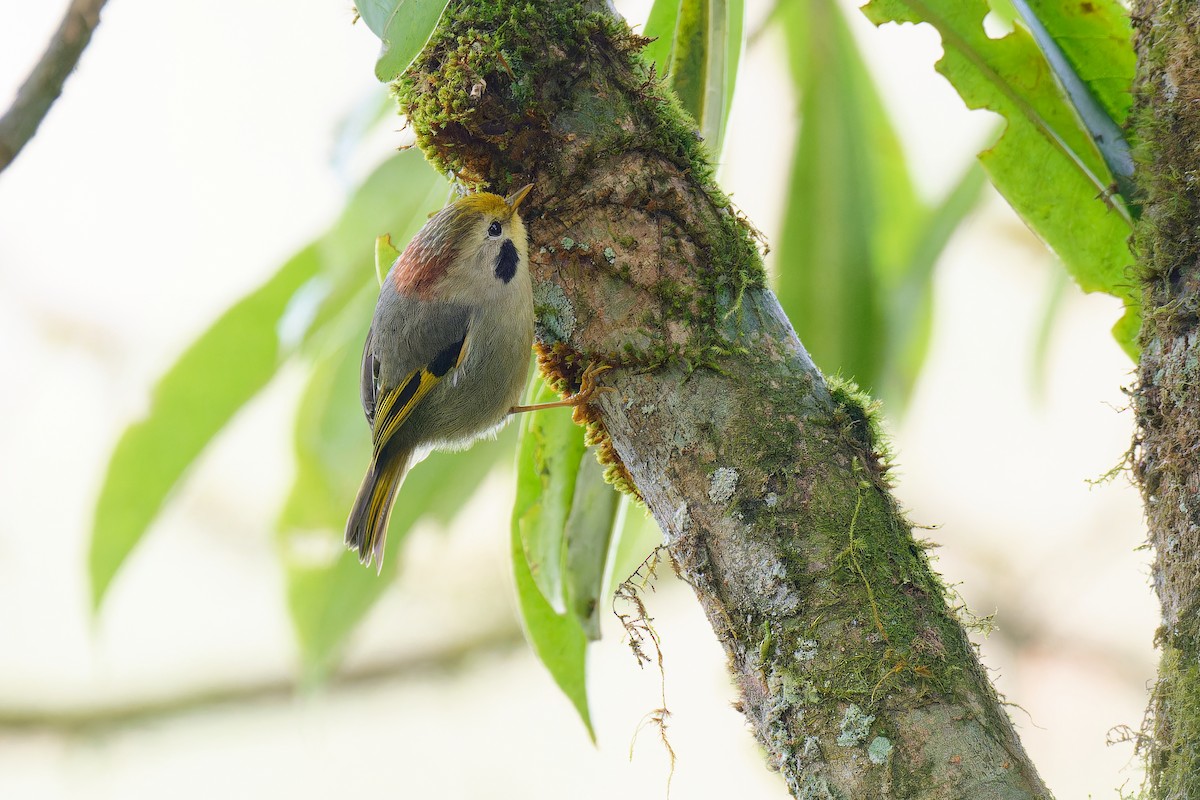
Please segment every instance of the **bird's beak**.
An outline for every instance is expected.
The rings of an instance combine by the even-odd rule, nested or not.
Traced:
[[[530,183],[522,187],[510,195],[505,199],[505,203],[515,212],[520,204],[533,188],[534,184]]]

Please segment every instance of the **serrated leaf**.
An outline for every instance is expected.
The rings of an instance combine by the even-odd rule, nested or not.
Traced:
[[[584,450],[576,476],[570,511],[563,532],[566,551],[566,568],[564,578],[564,591],[567,608],[577,618],[590,641],[600,639],[600,609],[604,601],[605,569],[619,511],[621,495],[604,480],[604,469],[598,462],[594,453]]]
[[[381,40],[381,49],[375,68],[376,77],[382,82],[391,82],[407,69],[427,43],[448,3],[448,0],[356,0],[356,6],[363,21]]]
[[[564,581],[567,553],[564,543],[564,532],[571,510],[581,458],[586,452],[583,429],[573,422],[571,408],[562,408],[523,414],[521,422],[518,455],[517,488],[512,517],[515,534],[522,544],[525,559],[535,584],[557,614],[566,611]],[[540,380],[534,380],[530,403],[542,403],[559,399],[557,394]]]
[[[1126,315],[1114,330],[1121,337],[1136,329],[1136,297],[1126,269],[1133,262],[1127,244],[1131,221],[1121,206],[1110,208],[1104,201],[1113,177],[1052,76],[1050,68],[1026,30],[1019,26],[1002,39],[989,39],[982,26],[988,9],[984,0],[872,0],[863,10],[873,22],[928,22],[941,34],[944,52],[936,67],[955,87],[969,108],[986,108],[1002,115],[1008,123],[998,142],[979,156],[994,185],[1037,235],[1055,252],[1084,291],[1104,291],[1126,301]],[[1137,349],[1134,339],[1117,339],[1127,352]]]
[[[144,534],[189,465],[237,411],[271,380],[287,353],[282,350],[278,327],[295,292],[317,275],[322,265],[317,247],[309,246],[285,263],[272,278],[228,309],[190,346],[156,384],[147,416],[126,429],[113,451],[96,506],[88,562],[93,608],[98,607],[116,572]]]
[[[547,600],[535,581],[525,556],[525,550],[517,525],[513,524],[511,536],[511,554],[518,605],[527,639],[535,653],[550,673],[554,680],[575,708],[586,728],[590,738],[595,741],[588,703],[586,683],[586,652],[588,639],[583,628],[573,614],[556,612]]]

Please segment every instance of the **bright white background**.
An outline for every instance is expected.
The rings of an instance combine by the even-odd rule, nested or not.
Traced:
[[[212,317],[328,224],[370,159],[332,167],[336,120],[378,90],[371,73],[377,43],[345,3],[111,1],[92,46],[35,140],[0,178],[0,703],[0,798],[428,796],[444,798],[664,797],[668,760],[650,730],[628,751],[640,719],[658,705],[658,677],[638,669],[612,629],[592,655],[592,694],[600,747],[593,748],[550,680],[516,638],[505,559],[510,482],[497,475],[465,510],[451,532],[419,530],[408,547],[404,575],[356,639],[348,672],[377,674],[305,696],[287,692],[296,663],[271,541],[271,520],[291,476],[287,442],[298,375],[288,371],[210,450],[120,576],[98,621],[89,619],[83,568],[88,523],[107,455],[121,428],[143,410],[151,382]],[[1133,424],[1121,387],[1132,382],[1131,366],[1108,336],[1117,303],[1071,290],[1052,340],[1043,392],[1031,389],[1030,357],[1053,262],[1002,202],[992,196],[954,239],[939,268],[933,354],[907,418],[895,428],[900,497],[940,547],[939,567],[978,614],[995,613],[999,629],[981,647],[1034,759],[1058,797],[1115,797],[1115,787],[1138,780],[1129,745],[1105,746],[1109,727],[1139,724],[1155,662],[1150,641],[1156,623],[1138,497],[1123,478],[1093,489],[1087,483],[1121,461]],[[668,575],[648,601],[664,639],[677,797],[785,797],[734,710],[721,654],[687,590]],[[850,14],[884,87],[925,193],[935,198],[979,147],[991,120],[967,111],[933,68],[937,37],[923,29],[874,28]],[[721,180],[769,237],[777,238],[795,116],[776,37],[768,35],[746,56]],[[5,105],[56,25],[63,3],[0,0],[0,103]],[[232,687],[263,686],[257,698],[104,722],[106,713]],[[446,658],[463,639],[492,642],[472,656]],[[636,20],[648,4],[631,1],[621,6]],[[379,157],[400,138],[377,141]]]

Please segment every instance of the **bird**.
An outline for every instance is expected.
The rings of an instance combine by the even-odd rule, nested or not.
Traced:
[[[401,253],[385,276],[362,354],[359,397],[374,440],[371,460],[346,523],[345,544],[357,553],[361,563],[382,570],[386,532],[397,494],[407,472],[433,449],[463,449],[502,427],[512,414],[587,403],[598,390],[594,378],[608,366],[590,367],[583,373],[579,392],[563,400],[531,406],[517,405],[527,378],[534,335],[534,304],[528,264],[528,234],[517,210],[534,186],[529,183],[506,197],[482,191],[461,197],[432,216]]]

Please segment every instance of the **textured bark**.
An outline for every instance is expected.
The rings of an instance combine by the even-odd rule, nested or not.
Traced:
[[[1134,17],[1139,64],[1133,130],[1141,145],[1138,182],[1143,191],[1143,215],[1136,238],[1140,277],[1144,280],[1142,346],[1138,385],[1133,394],[1139,424],[1135,446],[1135,472],[1143,493],[1150,540],[1155,553],[1152,579],[1162,605],[1162,623],[1156,638],[1162,652],[1159,675],[1152,697],[1142,744],[1146,755],[1151,796],[1173,800],[1200,797],[1200,477],[1200,209],[1200,187],[1195,179],[1200,163],[1195,143],[1200,142],[1200,9],[1196,4],[1144,0],[1135,4]]]
[[[743,711],[770,759],[796,798],[1048,798],[936,577],[887,486],[886,461],[870,414],[856,392],[827,382],[813,365],[765,282],[752,230],[716,186],[693,127],[635,57],[641,43],[599,3],[553,0],[452,3],[450,13],[399,88],[401,99],[427,156],[462,179],[506,190],[533,180],[528,208],[544,369],[570,386],[590,361],[614,365],[603,380],[618,391],[600,397],[590,424],[615,481],[639,492],[663,529],[672,559],[701,602],[727,653]]]

